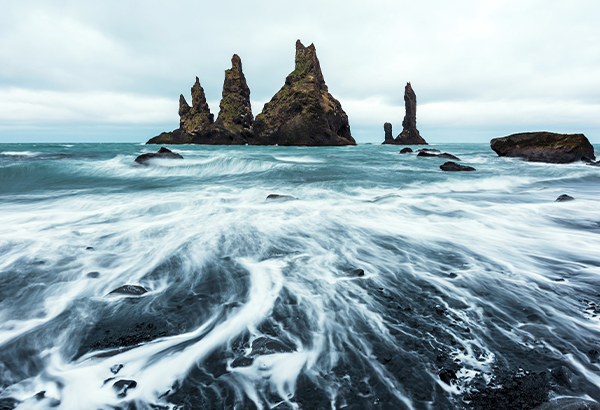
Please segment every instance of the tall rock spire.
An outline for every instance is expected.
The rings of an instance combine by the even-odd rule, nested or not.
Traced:
[[[214,122],[214,117],[210,110],[206,100],[204,90],[200,84],[198,77],[196,77],[196,80],[191,89],[192,99],[192,107],[190,108],[182,94],[180,97],[180,105],[179,109],[180,121],[180,127],[186,134],[195,134],[204,130]]]
[[[405,116],[402,124],[403,126],[403,130],[395,140],[395,144],[404,145],[427,145],[427,142],[421,137],[419,132],[416,127],[416,114],[417,104],[416,95],[412,88],[412,87],[409,81],[405,88],[404,100],[405,102]]]
[[[355,141],[351,135],[347,116],[340,103],[328,92],[313,43],[306,48],[299,39],[296,43],[295,68],[287,77],[284,85],[264,107],[262,112],[256,117],[254,125],[254,138],[249,140],[249,144],[268,145],[304,145],[313,146],[336,145],[356,145]]]
[[[220,111],[216,121],[216,125],[221,125],[230,129],[238,132],[244,129],[250,130],[254,122],[251,108],[250,97],[250,90],[247,85],[245,77],[242,70],[242,63],[240,57],[235,53],[231,59],[232,65],[231,69],[225,70],[225,77],[220,105]]]

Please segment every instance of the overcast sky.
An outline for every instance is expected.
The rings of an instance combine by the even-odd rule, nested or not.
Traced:
[[[383,142],[383,122],[392,122],[394,135],[400,133],[404,113],[403,90],[409,80],[418,98],[417,127],[428,142],[488,142],[491,138],[516,132],[542,130],[586,134],[591,141],[600,144],[600,2],[596,0],[473,0],[435,1],[421,0],[321,1],[249,0],[208,1],[196,0],[162,1],[0,0],[0,142],[102,142],[106,141],[143,142],[162,131],[178,128],[178,97],[182,92],[191,103],[190,88],[198,75],[213,113],[217,115],[224,75],[233,53],[240,55],[251,94],[253,112],[255,116],[284,83],[286,75],[294,69],[295,40],[300,39],[306,46],[314,42],[329,91],[338,99],[349,116],[352,133],[358,142]]]

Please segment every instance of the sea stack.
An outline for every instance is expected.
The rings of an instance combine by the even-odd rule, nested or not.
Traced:
[[[416,95],[412,88],[412,87],[409,81],[405,87],[404,102],[405,100],[405,116],[402,124],[403,126],[403,131],[396,137],[395,142],[396,144],[405,145],[427,145],[427,142],[421,137],[419,132],[416,127],[416,114],[417,104]]]
[[[386,130],[386,136],[383,144],[408,145],[428,145],[426,141],[421,137],[419,132],[416,127],[416,112],[417,104],[416,95],[409,81],[405,87],[404,99],[405,103],[405,116],[402,124],[403,128],[402,132],[394,139],[389,139]],[[390,133],[391,131],[391,124],[390,126]]]
[[[254,138],[249,140],[249,144],[262,145],[281,145],[290,146],[299,145],[314,146],[357,145],[351,134],[347,115],[343,110],[340,103],[328,92],[316,53],[314,44],[306,47],[298,40],[296,44],[295,67],[294,71],[288,75],[284,85],[264,107],[262,112],[256,117],[254,124]]]
[[[384,124],[384,129],[385,137],[383,145],[384,144],[394,144],[394,140],[392,132],[392,124],[388,122],[387,122],[385,123]]]
[[[236,53],[232,58],[232,68],[225,71],[225,77],[219,115],[216,122],[206,101],[204,90],[200,84],[198,76],[191,90],[192,98],[192,107],[189,106],[183,95],[181,95],[179,105],[180,127],[172,132],[164,132],[148,141],[147,144],[204,144],[219,145],[246,144],[248,139],[252,134],[253,117],[250,102],[250,91],[244,76],[240,57]]]
[[[490,144],[492,149],[500,156],[517,157],[534,162],[561,163],[568,163],[583,160],[591,160],[595,159],[594,152],[594,148],[586,137],[582,134],[562,134],[547,132],[530,132],[526,133],[513,134],[505,137],[492,139]]]

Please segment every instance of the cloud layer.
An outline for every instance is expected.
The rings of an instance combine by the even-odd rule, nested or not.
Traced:
[[[600,4],[591,0],[546,2],[530,0],[440,1],[309,1],[301,3],[275,0],[214,2],[103,1],[95,3],[60,0],[51,2],[31,1],[0,1],[0,115],[0,142],[10,142],[16,132],[33,140],[42,133],[57,134],[74,126],[83,127],[77,138],[84,142],[98,137],[85,132],[85,127],[111,127],[131,130],[129,140],[147,140],[140,131],[157,132],[178,127],[177,102],[180,92],[187,96],[196,75],[200,77],[212,110],[217,113],[223,78],[233,52],[242,56],[245,74],[252,92],[254,115],[259,113],[263,105],[282,86],[286,75],[293,70],[294,44],[298,37],[306,44],[315,43],[327,84],[349,115],[353,133],[359,142],[383,140],[382,122],[392,121],[398,134],[404,112],[402,95],[405,83],[410,80],[418,98],[417,122],[422,135],[429,141],[449,142],[474,141],[486,142],[493,137],[513,132],[543,129],[562,132],[584,132],[593,142],[600,142],[600,39],[600,27],[593,17],[600,14]],[[123,138],[124,133],[115,133],[114,141]]]

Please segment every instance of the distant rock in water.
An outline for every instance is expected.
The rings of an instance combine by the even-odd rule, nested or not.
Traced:
[[[436,153],[440,151],[434,150],[436,151],[424,150],[420,150],[417,155],[419,157],[437,157],[446,159],[450,159],[458,161],[460,160],[459,158],[451,154],[447,153]]]
[[[248,137],[252,136],[253,118],[250,101],[250,90],[243,75],[241,58],[235,53],[232,58],[232,68],[225,71],[225,77],[219,115],[216,121],[207,104],[204,90],[200,84],[198,76],[191,90],[192,96],[192,107],[189,106],[183,95],[181,95],[179,105],[180,127],[172,132],[164,132],[148,141],[147,144],[182,144],[239,145],[248,144]]]
[[[583,134],[562,134],[547,132],[530,132],[514,134],[506,137],[492,139],[490,144],[492,149],[500,156],[515,157],[522,158],[534,162],[561,163],[568,163],[581,160],[584,156],[588,159],[595,159],[593,147],[588,140]]]
[[[144,287],[137,285],[124,285],[120,287],[115,289],[108,294],[118,294],[135,296],[139,296],[148,292]]]
[[[135,162],[144,165],[148,165],[148,161],[152,159],[184,159],[180,154],[174,153],[170,150],[162,146],[157,153],[151,153],[143,154],[139,156],[135,159]]]
[[[427,145],[427,142],[421,137],[419,132],[416,127],[416,110],[417,106],[416,95],[409,81],[405,87],[404,102],[405,100],[405,116],[402,124],[403,126],[403,131],[394,139],[389,139],[386,132],[386,138],[383,144],[408,145]],[[390,125],[390,133],[391,131],[391,123]]]
[[[394,139],[392,131],[392,124],[388,122],[387,122],[385,123],[384,124],[384,131],[385,135],[383,144],[392,144],[394,143]]]
[[[561,194],[555,201],[555,202],[559,202],[570,201],[574,200],[574,198],[568,195],[564,194]]]
[[[408,147],[404,147],[406,148],[401,149],[399,153],[402,154],[408,153],[412,153],[414,151],[410,148]]]
[[[267,200],[276,200],[281,201],[296,200],[298,199],[294,197],[289,195],[269,194],[266,199]]]
[[[264,107],[262,112],[256,117],[254,125],[254,138],[248,143],[258,145],[270,145],[295,146],[299,145],[316,146],[357,145],[351,134],[348,119],[339,102],[328,91],[313,44],[306,47],[298,40],[296,44],[295,69],[287,77],[283,86]]]
[[[441,170],[450,172],[465,171],[475,171],[476,169],[472,167],[458,164],[454,162],[449,161],[440,166]]]

